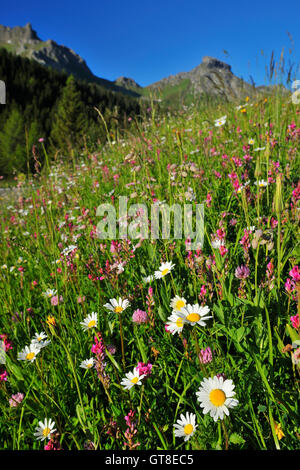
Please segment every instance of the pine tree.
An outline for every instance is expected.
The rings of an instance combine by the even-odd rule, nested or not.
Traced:
[[[4,125],[2,132],[0,132],[0,174],[4,176],[10,176],[14,173],[24,170],[25,166],[26,157],[25,132],[23,119],[21,113],[16,109],[13,109]]]
[[[51,138],[55,146],[59,148],[61,152],[67,153],[71,153],[73,149],[83,144],[83,140],[82,139],[86,129],[86,120],[85,109],[81,99],[81,94],[77,87],[76,82],[73,76],[68,77],[68,78],[57,107],[57,111],[51,133]]]

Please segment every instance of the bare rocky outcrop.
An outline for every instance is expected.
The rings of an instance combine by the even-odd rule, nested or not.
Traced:
[[[197,95],[205,94],[215,96],[223,97],[231,101],[253,93],[254,87],[243,80],[234,75],[231,70],[231,66],[215,58],[206,56],[202,58],[202,63],[188,72],[182,72],[175,75],[171,75],[149,86],[149,88],[156,89],[162,89],[167,86],[169,87],[179,85],[184,79],[189,81],[188,87],[190,94]]]

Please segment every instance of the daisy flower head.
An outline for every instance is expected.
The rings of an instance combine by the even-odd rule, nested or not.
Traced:
[[[225,245],[225,241],[217,238],[216,237],[213,241],[212,239],[212,248],[217,249]]]
[[[18,353],[18,360],[33,362],[34,362],[38,353],[40,352],[41,348],[38,344],[32,344],[31,342],[30,346],[25,346],[25,347],[22,351]]]
[[[80,367],[85,369],[89,369],[93,368],[94,364],[94,358],[90,358],[88,359],[87,359],[81,362]]]
[[[179,316],[187,323],[188,323],[193,326],[196,324],[198,324],[203,327],[207,325],[206,324],[205,322],[209,319],[213,317],[211,316],[207,316],[210,310],[208,306],[200,306],[199,304],[195,304],[193,305],[187,304],[187,306],[183,308],[182,308],[181,312],[178,312],[178,316]]]
[[[103,306],[106,308],[111,311],[115,313],[120,313],[124,311],[130,304],[130,302],[126,299],[122,300],[120,296],[119,299],[110,299],[109,303],[107,303]]]
[[[175,437],[183,437],[184,441],[188,441],[193,435],[194,434],[197,427],[196,422],[196,415],[192,413],[187,412],[185,416],[182,414],[180,415],[180,419],[178,419],[176,423],[174,425],[173,424]]]
[[[215,127],[219,127],[224,125],[226,122],[227,117],[226,115],[224,116],[220,117],[222,118],[217,119],[213,122],[215,122]]]
[[[150,276],[144,277],[142,279],[145,284],[150,283],[154,280],[154,276],[152,275],[148,275]]]
[[[122,379],[121,384],[125,390],[128,390],[132,388],[133,386],[142,384],[141,381],[145,376],[144,374],[140,375],[138,367],[133,368],[133,372],[130,372],[125,375],[125,378]]]
[[[172,269],[173,269],[175,265],[170,262],[165,262],[167,263],[162,263],[162,265],[160,266],[158,271],[155,271],[154,275],[156,279],[160,279],[169,274]]]
[[[268,185],[268,182],[264,180],[260,180],[257,182],[256,180],[254,183],[257,187],[257,184],[260,188],[265,187]]]
[[[176,334],[174,333],[178,333],[178,334],[182,332],[184,325],[185,322],[183,318],[179,316],[177,311],[174,311],[170,317],[168,317],[168,320],[166,324],[166,330],[174,335]]]
[[[177,294],[171,301],[170,305],[173,310],[176,311],[181,311],[182,308],[186,306],[186,301],[183,297],[179,297]]]
[[[222,376],[210,378],[204,378],[196,395],[204,414],[210,413],[215,422],[220,418],[222,420],[225,415],[229,416],[229,408],[232,408],[238,405],[238,400],[232,398],[235,394],[234,390],[235,386],[230,378],[225,380]]]
[[[81,321],[80,324],[82,325],[82,330],[86,331],[92,328],[96,328],[98,324],[97,312],[93,312],[87,316],[82,323]]]
[[[52,433],[57,430],[54,428],[55,424],[55,422],[50,419],[45,418],[44,422],[40,421],[38,427],[36,427],[36,431],[34,434],[37,440],[41,440],[42,441],[50,437],[51,433]]]
[[[40,333],[35,333],[35,335],[32,340],[31,343],[32,344],[38,345],[40,348],[41,349],[45,347],[51,343],[51,341],[49,340],[47,340],[47,336],[45,332],[43,331]]]
[[[47,289],[46,291],[41,294],[46,298],[49,298],[50,299],[57,294],[57,290],[53,289]]]

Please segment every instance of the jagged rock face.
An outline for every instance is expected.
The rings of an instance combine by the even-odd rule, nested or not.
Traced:
[[[59,70],[65,70],[69,74],[73,74],[80,78],[88,78],[94,76],[84,60],[77,54],[73,51],[67,47],[58,45],[58,44],[51,40],[49,40],[44,43],[44,47],[40,48],[32,52],[32,58],[41,64]]]
[[[245,95],[253,93],[253,87],[234,75],[231,70],[231,66],[217,59],[210,57],[204,57],[201,64],[188,72],[183,72],[163,79],[149,86],[151,88],[158,89],[168,86],[179,85],[182,80],[189,80],[189,90],[191,94],[198,95],[205,94],[223,97],[231,101],[240,98]]]
[[[14,52],[19,55],[25,56],[35,60],[41,64],[61,71],[63,70],[69,74],[73,74],[79,78],[87,79],[93,77],[93,75],[86,63],[81,57],[68,47],[58,45],[55,41],[51,40],[43,41],[38,37],[36,32],[32,28],[31,24],[29,22],[26,26],[22,27],[19,26],[11,28],[0,25],[0,45],[10,45],[14,47]]]
[[[11,43],[9,42],[19,41],[25,43],[32,40],[36,40],[41,41],[38,37],[36,32],[32,29],[31,23],[27,23],[24,27],[17,26],[12,28],[0,25],[0,42],[6,42]]]

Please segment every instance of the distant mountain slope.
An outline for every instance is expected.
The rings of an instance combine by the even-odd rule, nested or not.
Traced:
[[[133,79],[122,76],[113,81],[95,76],[89,68],[84,59],[68,47],[58,44],[52,40],[42,41],[28,22],[24,27],[18,26],[12,28],[0,25],[0,46],[17,55],[31,59],[44,66],[73,75],[78,79],[91,83],[97,84],[110,91],[117,92],[134,97],[148,100],[150,97],[157,101],[162,101],[162,104],[177,106],[183,104],[191,104],[205,97],[223,99],[229,101],[242,100],[246,95],[251,96],[259,94],[270,94],[275,87],[269,86],[254,87],[232,73],[231,66],[215,58],[204,56],[201,64],[187,72],[182,72],[163,79],[146,87],[141,87]],[[289,91],[282,87],[277,89],[285,93]]]
[[[210,57],[204,57],[201,64],[190,71],[176,74],[163,79],[147,87],[149,91],[161,93],[163,99],[167,99],[175,95],[184,96],[187,98],[193,99],[202,95],[207,95],[224,98],[230,101],[242,98],[247,95],[251,95],[255,92],[255,88],[233,74],[231,70],[231,66],[217,59]]]
[[[92,83],[96,83],[113,91],[138,97],[140,95],[131,89],[124,87],[120,84],[95,76],[88,67],[84,59],[71,49],[62,45],[58,45],[55,41],[51,40],[42,41],[37,34],[32,28],[31,24],[27,23],[24,27],[17,26],[12,28],[0,25],[0,48],[3,47],[14,54],[34,60],[40,64],[68,74],[72,74],[77,78]]]

